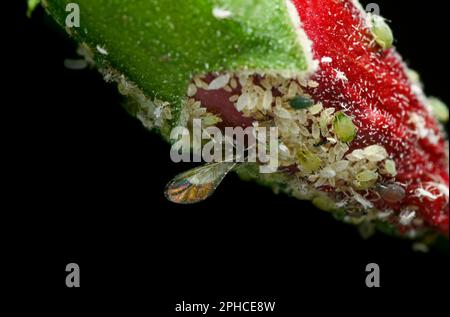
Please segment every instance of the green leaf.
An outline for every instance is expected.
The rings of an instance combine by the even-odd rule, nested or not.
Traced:
[[[112,68],[136,84],[149,97],[155,97],[179,107],[185,95],[188,83],[193,75],[219,71],[257,70],[261,71],[299,73],[308,69],[306,58],[291,20],[284,0],[263,1],[259,0],[184,0],[180,1],[166,0],[77,0],[80,10],[80,28],[72,28],[68,31],[81,43],[85,43],[95,55],[93,57],[99,68]],[[70,0],[47,0],[43,2],[49,12],[63,27],[68,13],[65,9]],[[214,15],[216,9],[228,12],[228,17]]]
[[[40,3],[40,0],[28,0],[27,3],[27,16],[30,17],[32,16],[32,14],[36,8]]]

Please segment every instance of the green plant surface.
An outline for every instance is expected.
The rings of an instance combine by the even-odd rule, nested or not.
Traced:
[[[94,59],[99,68],[111,67],[139,86],[147,96],[155,97],[178,107],[185,95],[187,84],[193,75],[226,70],[250,70],[298,73],[308,69],[305,56],[290,18],[284,0],[263,1],[255,0],[184,0],[180,1],[166,0],[77,0],[80,10],[80,27],[67,30],[78,42],[86,44],[94,54]],[[45,0],[44,6],[60,25],[64,26],[67,17],[66,6],[71,0]],[[232,13],[228,18],[218,18],[212,13],[215,8]]]

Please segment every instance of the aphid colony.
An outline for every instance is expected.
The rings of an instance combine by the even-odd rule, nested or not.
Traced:
[[[380,145],[374,144],[365,148],[351,150],[350,145],[357,136],[357,129],[350,116],[333,108],[326,108],[307,93],[307,89],[318,87],[315,81],[291,80],[269,74],[257,75],[226,73],[216,75],[212,78],[198,76],[194,78],[187,91],[188,98],[184,122],[205,118],[204,126],[215,125],[221,121],[218,115],[210,113],[195,96],[199,90],[222,90],[229,93],[229,100],[242,117],[254,119],[254,124],[263,124],[278,128],[279,138],[279,170],[285,170],[291,175],[295,174],[299,180],[310,185],[320,191],[327,188],[333,188],[336,193],[342,192],[346,197],[356,197],[348,205],[356,204],[363,208],[373,207],[371,203],[356,192],[372,189],[380,189],[381,198],[385,197],[387,201],[398,199],[397,191],[391,190],[401,186],[394,183],[397,172],[395,162],[391,160],[385,148]],[[166,195],[170,200],[180,203],[190,203],[199,201],[210,196],[223,178],[223,177],[236,166],[228,162],[208,164],[177,176],[167,187]],[[374,188],[378,183],[387,183],[384,187]],[[197,173],[200,177],[193,178]]]

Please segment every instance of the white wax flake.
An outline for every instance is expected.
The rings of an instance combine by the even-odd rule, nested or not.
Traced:
[[[321,62],[322,63],[326,63],[324,64],[328,63],[332,63],[332,61],[333,61],[331,57],[330,57],[324,56],[326,57],[322,57]]]
[[[359,203],[366,209],[371,208],[373,208],[373,204],[362,196],[356,192],[352,189],[351,189],[353,196],[354,199]]]
[[[431,200],[435,200],[439,197],[422,188],[417,188],[414,193],[415,193],[416,196],[420,198],[425,197],[430,199]]]
[[[425,119],[416,113],[412,113],[408,122],[414,124],[416,131],[415,131],[417,135],[421,138],[426,138],[428,134],[428,130],[426,127]]]
[[[387,210],[383,212],[379,212],[377,215],[378,219],[386,219],[392,215],[393,214],[393,210]]]
[[[99,53],[103,55],[108,55],[108,54],[107,50],[99,45],[97,45],[96,48]]]
[[[442,194],[448,197],[449,195],[449,187],[443,184],[439,184],[441,183],[437,184],[436,183],[436,187],[440,190],[441,194]]]
[[[402,211],[399,216],[400,220],[399,218],[400,225],[401,224],[405,226],[409,225],[415,217],[416,216],[416,212],[411,210],[406,209]]]
[[[154,110],[154,114],[155,118],[160,118],[162,114],[162,107],[160,106],[158,107]]]
[[[414,192],[415,195],[419,198],[425,197],[431,200],[435,200],[443,196],[447,197],[448,199],[449,193],[449,188],[445,185],[441,183],[431,182],[429,182],[425,184],[423,188],[417,188]],[[429,190],[434,189],[439,191],[439,193],[435,194],[434,194]]]
[[[287,156],[291,155],[290,154],[289,148],[285,145],[286,144],[281,143],[279,145],[279,151],[283,154]]]
[[[335,143],[336,145],[337,141],[336,139],[331,137],[327,137],[326,139],[329,143],[334,145]]]
[[[220,20],[222,19],[226,19],[232,16],[232,12],[230,11],[222,8],[216,7],[214,9],[213,7],[213,12],[212,12],[214,17]]]
[[[421,139],[426,139],[432,144],[436,144],[438,143],[440,139],[439,135],[434,132],[433,130],[426,127],[426,123],[424,118],[418,114],[416,113],[412,113],[408,122],[409,123],[413,124],[415,128],[415,134]]]
[[[335,69],[336,75],[336,80],[341,80],[339,81],[347,82],[348,80],[348,79],[345,73],[344,72],[339,70],[340,69]]]

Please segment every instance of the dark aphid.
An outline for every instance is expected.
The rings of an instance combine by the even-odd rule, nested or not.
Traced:
[[[326,139],[324,139],[319,142],[315,144],[314,143],[314,147],[317,147],[328,144],[330,142]]]
[[[405,197],[406,196],[406,192],[404,188],[400,185],[393,183],[391,184],[379,184],[376,189],[377,191],[380,195],[382,199],[389,203],[398,203],[402,201]]]
[[[294,109],[299,110],[308,108],[314,105],[314,102],[310,97],[306,96],[297,96],[295,97],[289,101],[290,106]]]

